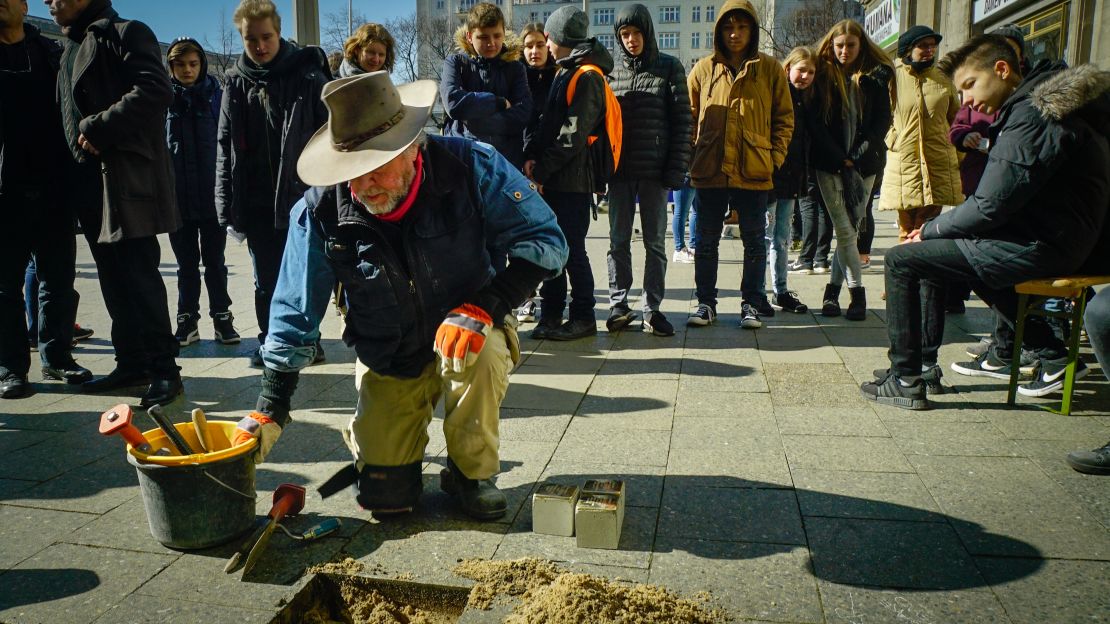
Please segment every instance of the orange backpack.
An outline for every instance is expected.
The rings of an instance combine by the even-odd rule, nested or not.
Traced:
[[[604,118],[595,129],[588,137],[587,144],[591,159],[595,190],[602,191],[617,169],[620,161],[623,130],[620,105],[607,81],[603,71],[596,65],[584,64],[577,69],[570,80],[567,89],[567,104],[570,105],[573,99],[578,79],[586,71],[592,72],[602,77],[604,87],[605,109]]]

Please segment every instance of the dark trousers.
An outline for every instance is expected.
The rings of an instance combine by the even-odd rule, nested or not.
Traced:
[[[268,332],[271,301],[275,291],[281,267],[286,241],[287,231],[275,229],[272,225],[253,226],[247,233],[247,242],[254,269],[255,305],[256,318],[259,330],[258,339],[260,344],[264,342]]]
[[[709,189],[697,189],[699,208],[698,231],[699,243],[695,251],[695,286],[699,304],[717,305],[717,283],[719,256],[719,248],[724,219],[730,209],[737,211],[743,249],[743,269],[741,281],[742,301],[751,302],[767,299],[764,289],[767,264],[766,221],[768,192],[734,188],[713,188]]]
[[[811,265],[815,263],[828,266],[833,230],[831,218],[820,199],[815,192],[809,192],[801,195],[799,203],[802,220],[802,241],[798,261]]]
[[[178,264],[178,292],[177,315],[189,314],[199,317],[201,276],[199,265],[204,262],[204,282],[208,295],[210,316],[228,311],[231,303],[227,288],[228,274],[224,256],[227,236],[225,228],[221,227],[216,218],[200,221],[186,220],[180,230],[169,235],[170,242]]]
[[[1017,296],[1011,285],[1000,287],[988,286],[982,282],[955,241],[942,239],[897,245],[888,251],[885,257],[885,286],[887,294],[887,325],[890,344],[889,355],[892,371],[901,376],[920,376],[923,362],[936,362],[935,349],[942,343],[944,323],[944,283],[957,280],[968,282],[976,294],[991,307],[1003,322],[995,331],[997,356],[1009,359],[1015,350],[1013,330],[1016,320]],[[1043,318],[1030,316],[1026,318],[1025,343],[1043,359],[1056,359],[1066,354],[1066,349]],[[923,316],[922,300],[931,302]],[[930,346],[931,354],[924,353],[923,346],[927,342]]]
[[[665,235],[667,224],[667,190],[659,181],[649,180],[629,181],[615,180],[609,183],[609,201],[610,247],[607,257],[609,284],[609,305],[611,309],[628,309],[628,295],[632,287],[633,273],[631,244],[634,218],[638,206],[645,250],[644,271],[641,305],[645,314],[658,311],[664,296],[667,265]]]
[[[544,198],[555,214],[568,245],[569,254],[565,269],[557,276],[544,282],[540,288],[541,306],[541,321],[557,321],[561,319],[567,300],[567,283],[569,278],[571,299],[568,316],[570,320],[594,320],[594,280],[585,244],[591,217],[591,199],[589,194],[545,190]]]
[[[800,201],[796,201],[793,210],[793,216],[791,226],[791,235],[792,241],[801,241],[803,237],[802,220],[800,204]]]
[[[1086,305],[1084,316],[1084,326],[1089,337],[1091,346],[1104,375],[1110,380],[1110,287],[1103,287]]]
[[[857,245],[857,249],[860,254],[870,255],[875,234],[875,223],[873,211],[873,205],[875,198],[873,194],[871,194],[865,207],[865,213],[861,221],[858,234]],[[875,183],[876,189],[881,182],[881,176],[877,176]]]
[[[60,366],[69,362],[77,303],[74,286],[76,248],[71,215],[39,194],[16,197],[0,197],[0,214],[6,215],[7,222],[0,229],[0,368],[26,377],[30,367],[24,288],[29,259],[34,258],[39,284],[36,313],[41,320],[36,338],[42,364]]]
[[[96,265],[102,294],[111,320],[111,338],[118,368],[131,371],[144,370],[156,378],[177,378],[180,370],[175,361],[179,346],[173,334],[167,300],[167,292],[159,268],[161,249],[156,236],[132,238],[109,244],[97,243],[102,221],[101,191],[98,175],[95,195],[84,195],[88,200],[79,207],[78,216]]]

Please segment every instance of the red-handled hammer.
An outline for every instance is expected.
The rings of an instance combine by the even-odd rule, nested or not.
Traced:
[[[119,404],[102,414],[99,427],[99,432],[106,436],[118,434],[134,448],[140,452],[147,454],[151,453],[152,447],[137,427],[132,424],[133,412],[128,404]]]

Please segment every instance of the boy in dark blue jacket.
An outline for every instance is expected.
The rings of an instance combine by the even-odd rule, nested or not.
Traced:
[[[182,347],[199,340],[200,262],[204,264],[204,280],[209,298],[209,313],[213,321],[216,340],[223,344],[238,344],[241,338],[234,328],[227,285],[227,270],[224,257],[226,234],[217,217],[215,203],[216,152],[218,117],[222,90],[217,80],[208,73],[207,58],[198,42],[189,38],[181,38],[174,41],[166,54],[175,98],[167,111],[166,126],[167,143],[173,160],[178,205],[183,223],[182,228],[168,236],[178,263],[178,297],[176,338]]]
[[[517,168],[523,166],[523,134],[531,118],[533,104],[525,69],[520,62],[522,45],[512,32],[507,37],[503,14],[494,4],[478,3],[469,11],[466,24],[456,31],[456,41],[461,51],[445,59],[440,88],[440,97],[448,118],[443,134],[477,140],[490,144]]]

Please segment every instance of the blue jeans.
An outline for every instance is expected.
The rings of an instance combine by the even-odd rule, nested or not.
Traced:
[[[568,245],[568,258],[565,268],[558,276],[543,282],[539,293],[542,299],[540,310],[540,321],[561,321],[567,298],[567,283],[569,277],[571,300],[569,307],[569,319],[594,321],[594,280],[585,244],[591,217],[590,194],[545,190],[544,198],[554,213]]]
[[[791,222],[795,209],[796,199],[788,199],[768,200],[768,220],[770,229],[766,238],[769,246],[769,261],[775,294],[785,294],[787,290],[787,280],[788,246],[791,234]],[[765,279],[764,286],[761,290],[765,290]]]
[[[694,249],[698,248],[697,219],[697,210],[698,204],[695,191],[687,182],[680,188],[674,190],[674,201],[675,205],[672,223],[672,232],[676,251],[689,247]],[[685,235],[687,216],[689,216],[690,240],[687,246]]]
[[[730,208],[736,210],[744,252],[741,291],[742,300],[749,303],[767,299],[763,289],[767,265],[766,222],[768,192],[736,188],[696,189],[701,213],[697,228],[699,243],[695,250],[695,286],[699,304],[707,304],[715,307],[717,303],[717,279],[720,241],[724,219]]]

